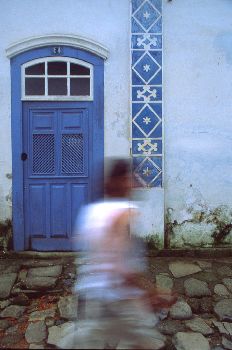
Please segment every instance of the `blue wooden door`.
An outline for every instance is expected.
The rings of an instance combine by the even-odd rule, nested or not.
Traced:
[[[13,181],[12,185],[13,203],[13,242],[15,251],[28,250],[54,251],[59,250],[72,250],[77,248],[73,243],[74,227],[79,208],[87,202],[94,200],[102,195],[102,189],[99,185],[99,178],[103,177],[104,141],[104,62],[103,58],[85,50],[70,46],[55,47],[46,45],[21,52],[11,58],[12,122],[12,171]]]
[[[93,160],[92,139],[93,135],[92,124],[92,102],[23,102],[23,152],[22,156],[24,179],[24,207],[25,229],[25,246],[32,249],[41,250],[72,250],[73,244],[73,236],[76,217],[80,207],[92,199],[92,168]]]

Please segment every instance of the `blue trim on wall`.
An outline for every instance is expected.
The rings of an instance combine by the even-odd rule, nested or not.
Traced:
[[[21,65],[32,60],[45,57],[55,57],[52,51],[52,47],[49,46],[26,51],[12,58],[11,61],[11,83],[12,99],[11,103],[12,107],[11,123],[12,127],[12,170],[13,184],[12,188],[13,224],[13,238],[14,250],[20,251],[25,249],[25,243],[24,234],[25,230],[24,223],[23,174],[23,163],[21,159],[21,153],[24,151],[22,142],[23,138],[22,112],[21,89]],[[76,58],[87,62],[93,64],[94,68],[94,92],[93,115],[94,145],[90,143],[89,147],[95,147],[94,159],[92,172],[98,181],[96,174],[103,174],[104,164],[103,165],[104,153],[104,60],[101,58],[89,52],[71,47],[63,46],[61,57],[67,57]],[[96,199],[102,194],[100,186],[95,186],[92,180],[92,200]]]

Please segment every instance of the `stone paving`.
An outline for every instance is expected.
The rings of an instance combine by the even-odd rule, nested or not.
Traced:
[[[213,350],[232,349],[232,258],[211,259],[157,257],[149,259],[149,270],[152,281],[161,287],[177,293],[179,299],[168,311],[163,309],[163,318],[154,330],[154,349],[181,350]],[[0,348],[17,349],[56,349],[60,339],[73,327],[78,314],[78,301],[72,293],[72,288],[77,277],[78,268],[81,258],[75,261],[74,257],[61,257],[57,258],[0,258]]]

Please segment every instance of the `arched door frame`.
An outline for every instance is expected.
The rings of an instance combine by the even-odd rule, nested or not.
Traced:
[[[103,173],[103,167],[102,160],[104,156],[104,60],[108,55],[108,51],[100,45],[86,39],[75,36],[57,36],[52,35],[43,37],[30,38],[10,46],[7,50],[7,55],[11,60],[11,92],[12,96],[11,101],[12,152],[12,178],[13,182],[12,187],[13,233],[14,250],[20,251],[25,249],[24,240],[24,221],[23,192],[23,166],[21,156],[23,152],[22,135],[23,131],[22,118],[22,110],[21,89],[22,85],[21,76],[21,66],[27,62],[40,58],[51,57],[57,56],[77,58],[77,59],[88,62],[94,66],[94,80],[95,102],[93,105],[93,113],[95,117],[92,122],[98,131],[94,136],[95,146],[98,150],[94,156],[93,174]],[[97,196],[99,195],[93,187],[93,193]]]

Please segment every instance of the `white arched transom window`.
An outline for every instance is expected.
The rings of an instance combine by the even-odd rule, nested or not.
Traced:
[[[22,67],[22,100],[80,100],[82,101],[87,100],[93,100],[93,66],[86,62],[77,59],[61,57],[47,57],[49,58],[38,59],[25,63]]]

